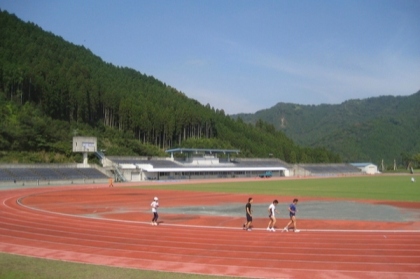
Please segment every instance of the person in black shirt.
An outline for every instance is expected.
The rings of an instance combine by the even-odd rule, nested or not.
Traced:
[[[252,216],[251,203],[253,202],[253,198],[251,196],[248,200],[248,202],[245,207],[246,209],[246,222],[243,226],[243,229],[249,231],[251,231],[251,227],[250,227],[252,223]]]

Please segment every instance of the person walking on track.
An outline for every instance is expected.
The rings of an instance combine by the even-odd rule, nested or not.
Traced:
[[[278,210],[277,212],[276,207],[278,205],[278,201],[276,200],[274,200],[272,204],[269,206],[268,210],[269,214],[269,218],[270,220],[268,224],[267,231],[275,232],[276,231],[274,225],[275,227],[276,220],[275,215],[276,211],[278,214]]]
[[[157,209],[159,206],[158,197],[154,197],[154,199],[152,203],[151,204],[152,212],[153,214],[152,225],[158,225],[158,216],[159,218],[158,214]]]
[[[249,231],[251,231],[251,227],[250,227],[252,223],[252,216],[251,203],[253,202],[253,198],[251,196],[248,200],[248,202],[245,207],[246,209],[246,222],[243,226],[243,229]]]
[[[299,199],[295,198],[292,203],[291,205],[290,203],[289,210],[290,220],[286,226],[282,231],[288,232],[289,228],[289,227],[293,222],[293,228],[295,233],[299,232],[301,231],[297,229],[296,213],[297,211],[296,206],[298,202],[298,200]]]

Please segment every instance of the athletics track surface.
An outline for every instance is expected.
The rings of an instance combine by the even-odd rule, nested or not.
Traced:
[[[109,188],[103,185],[86,185],[82,186],[0,190],[0,252],[74,262],[162,271],[233,276],[248,278],[420,278],[420,222],[378,222],[299,220],[300,233],[266,232],[267,219],[259,218],[254,221],[255,229],[251,232],[243,231],[240,227],[243,221],[242,217],[205,216],[178,214],[160,214],[162,223],[158,226],[150,226],[150,202],[154,195],[160,196],[161,206],[170,207],[190,205],[215,205],[231,202],[246,202],[248,196],[240,195],[190,192],[154,191],[142,189],[118,188]],[[272,197],[254,196],[254,199],[271,201]],[[287,220],[278,218],[278,228],[283,227]],[[417,203],[411,207],[420,208]],[[284,202],[291,200],[287,197]]]

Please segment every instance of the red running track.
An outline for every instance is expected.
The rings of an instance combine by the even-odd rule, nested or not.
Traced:
[[[160,226],[151,226],[148,221],[151,217],[149,206],[151,197],[157,194],[166,207],[197,204],[216,204],[221,202],[246,201],[246,197],[242,195],[203,193],[192,193],[122,188],[109,188],[98,185],[0,191],[0,252],[43,258],[102,265],[186,273],[221,275],[249,278],[420,278],[420,230],[395,230],[394,227],[403,227],[407,224],[375,224],[375,230],[370,227],[368,231],[354,230],[327,231],[315,230],[303,230],[299,233],[268,232],[263,229],[267,220],[255,220],[256,229],[249,233],[239,228],[243,220],[238,218],[173,215],[162,216],[163,222]],[[364,224],[338,222],[322,223],[322,228],[328,229],[334,227],[363,229]],[[301,228],[316,228],[318,222],[301,221]],[[411,229],[419,224],[410,224]],[[259,199],[270,198],[259,195]],[[287,220],[278,220],[282,224]]]

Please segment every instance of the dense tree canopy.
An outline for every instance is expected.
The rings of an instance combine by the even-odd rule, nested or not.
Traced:
[[[81,135],[97,136],[101,147],[107,150],[108,154],[123,155],[163,155],[165,149],[183,146],[207,148],[236,148],[241,150],[241,156],[252,157],[263,157],[272,156],[292,163],[301,162],[339,162],[340,158],[324,148],[302,148],[298,146],[281,132],[276,131],[273,125],[260,121],[253,125],[246,124],[240,120],[236,121],[225,115],[224,111],[201,104],[175,89],[156,79],[129,68],[115,66],[105,62],[83,46],[76,46],[55,35],[44,31],[33,23],[25,23],[4,11],[0,11],[0,106],[0,151],[48,151],[70,155],[71,137],[76,134]]]
[[[279,103],[269,109],[259,111],[254,114],[242,114],[230,116],[234,119],[240,118],[244,122],[254,124],[262,120],[272,124],[276,130],[281,131],[302,146],[317,147],[325,147],[334,152],[339,154],[344,162],[372,162],[380,165],[383,159],[387,167],[393,167],[395,160],[398,165],[407,166],[408,162],[415,162],[416,154],[420,153],[420,91],[409,96],[383,96],[359,100],[351,100],[335,105],[302,105],[283,103]]]

